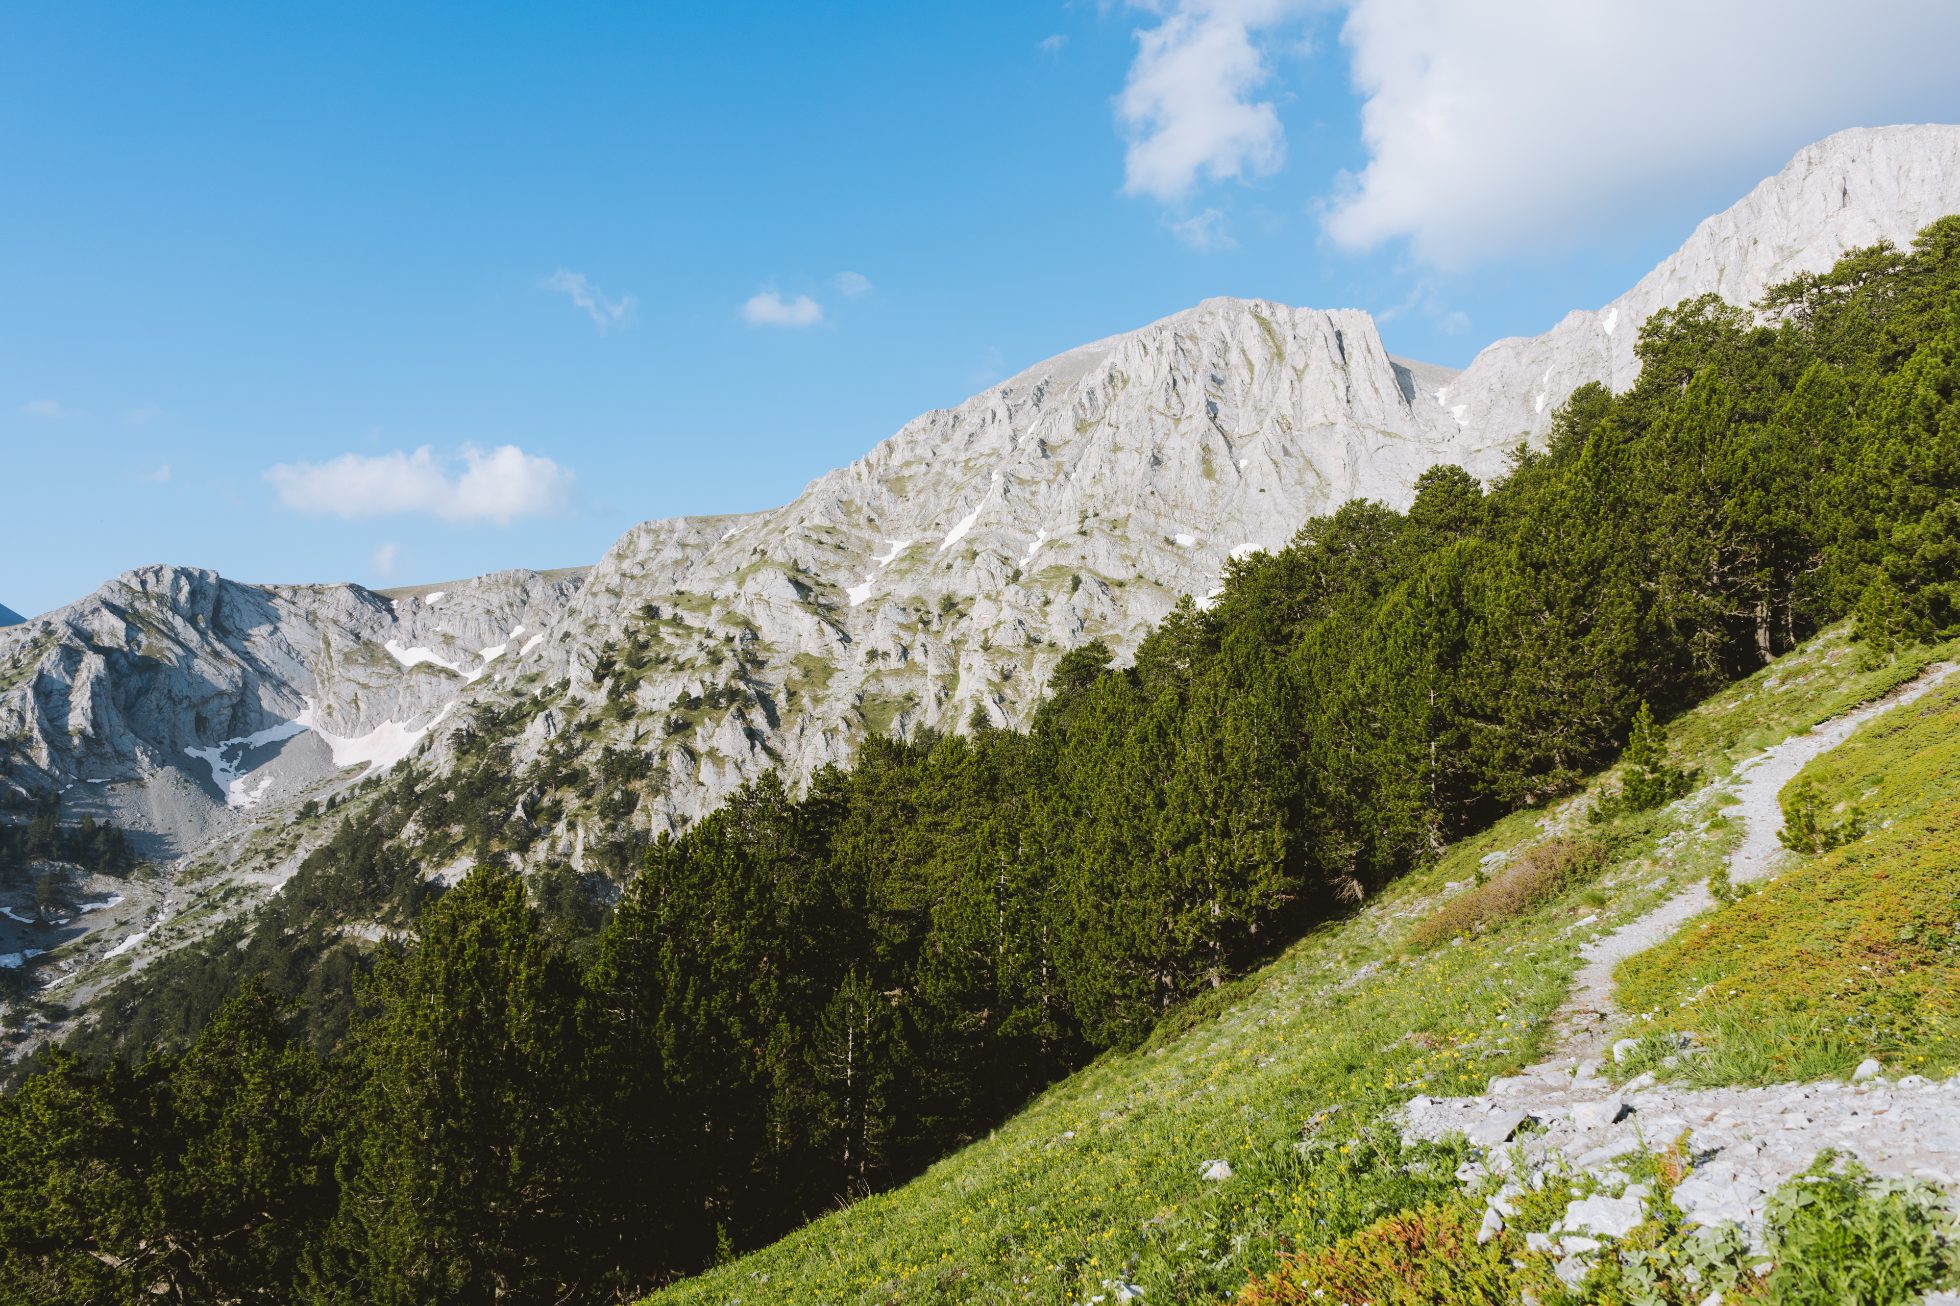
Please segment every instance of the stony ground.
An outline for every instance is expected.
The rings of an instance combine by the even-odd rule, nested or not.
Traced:
[[[1644,1074],[1616,1087],[1602,1072],[1613,1050],[1629,1051],[1632,1040],[1608,1044],[1621,1018],[1612,1003],[1612,972],[1621,961],[1665,939],[1715,904],[1705,885],[1695,884],[1630,924],[1589,944],[1571,995],[1555,1019],[1556,1043],[1548,1058],[1518,1075],[1492,1080],[1483,1096],[1449,1099],[1415,1098],[1402,1116],[1407,1137],[1436,1139],[1461,1130],[1483,1153],[1460,1176],[1470,1183],[1495,1173],[1520,1181],[1549,1167],[1571,1167],[1624,1183],[1617,1163],[1638,1151],[1665,1149],[1685,1136],[1693,1170],[1672,1195],[1690,1221],[1706,1224],[1734,1220],[1753,1233],[1759,1229],[1769,1194],[1829,1148],[1850,1154],[1876,1174],[1927,1180],[1960,1194],[1960,1079],[1936,1083],[1914,1075],[1890,1081],[1876,1062],[1866,1062],[1853,1083],[1825,1082],[1742,1089],[1675,1089]],[[1896,693],[1767,749],[1713,787],[1735,796],[1729,813],[1743,833],[1727,864],[1732,881],[1743,884],[1770,874],[1781,857],[1779,792],[1806,763],[1841,743],[1877,714],[1925,695],[1957,669],[1951,663],[1933,668]],[[1564,1223],[1569,1234],[1618,1236],[1640,1220],[1641,1194],[1629,1191],[1618,1197],[1599,1196],[1574,1204]],[[1486,1225],[1498,1226],[1506,1205],[1500,1195],[1493,1203]],[[1706,791],[1683,803],[1708,802]]]

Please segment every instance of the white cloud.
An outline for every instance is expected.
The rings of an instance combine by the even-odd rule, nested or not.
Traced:
[[[1262,40],[1275,29],[1304,15],[1312,6],[1310,0],[1178,0],[1155,27],[1137,31],[1138,52],[1115,107],[1128,139],[1124,192],[1173,203],[1189,194],[1201,177],[1212,180],[1255,178],[1276,173],[1285,160],[1284,132],[1274,102],[1252,98],[1272,77]]]
[[[1166,222],[1166,226],[1182,243],[1199,252],[1212,252],[1235,247],[1236,243],[1230,232],[1225,214],[1216,208],[1208,208],[1185,219]]]
[[[165,462],[143,475],[144,480],[151,483],[161,484],[168,483],[172,476],[172,469],[170,464]]]
[[[372,457],[348,453],[323,463],[281,464],[264,473],[284,506],[305,513],[353,518],[422,513],[450,522],[490,522],[501,525],[517,519],[561,511],[570,505],[574,477],[550,458],[528,454],[508,444],[489,451],[465,445],[458,460],[438,457],[426,445],[410,454],[398,451]]]
[[[615,300],[608,299],[584,274],[560,268],[540,283],[542,288],[567,296],[575,306],[585,311],[601,331],[632,323],[637,301],[629,294]]]
[[[822,307],[808,295],[800,295],[786,301],[777,291],[770,290],[756,294],[745,302],[741,311],[743,319],[752,326],[808,327],[820,324],[823,319]]]
[[[396,574],[399,551],[397,544],[389,541],[378,546],[371,556],[370,565],[373,572],[381,578],[391,578]]]
[[[1066,45],[1068,38],[1066,34],[1057,33],[1046,36],[1036,43],[1036,50],[1042,54],[1052,57],[1058,56]]]
[[[837,290],[847,298],[857,298],[869,293],[874,288],[868,277],[853,271],[845,271],[837,274],[832,283]]]
[[[37,399],[24,404],[21,410],[27,415],[39,418],[52,420],[68,416],[67,411],[59,401],[54,399]]]
[[[1636,4],[1574,3],[1570,0],[1508,0],[1502,5],[1470,5],[1451,0],[1350,0],[1342,35],[1362,109],[1369,163],[1340,189],[1323,220],[1335,242],[1359,250],[1402,238],[1427,262],[1443,265],[1610,232],[1614,223],[1652,219],[1683,197],[1703,201],[1738,175],[1766,174],[1808,142],[1843,127],[1956,116],[1951,52],[1960,42],[1960,6],[1933,0],[1784,0],[1772,14],[1755,5],[1659,0]]]

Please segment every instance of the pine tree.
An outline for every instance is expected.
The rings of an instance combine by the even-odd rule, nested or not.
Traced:
[[[1627,745],[1620,760],[1623,773],[1617,810],[1638,812],[1656,808],[1685,793],[1692,782],[1692,774],[1668,765],[1665,732],[1657,723],[1647,703],[1643,700],[1634,716]]]
[[[56,1051],[42,1070],[0,1100],[0,1288],[12,1301],[134,1304],[179,1290],[162,1255],[166,1249],[150,1207],[146,1180],[175,1144],[174,1135],[158,1112],[157,1068],[132,1071],[117,1065],[103,1076],[90,1075],[75,1058]]]
[[[524,885],[508,872],[478,869],[422,916],[412,948],[377,971],[373,999],[380,1013],[356,1031],[352,1069],[357,1085],[338,1214],[314,1277],[315,1296],[328,1302],[557,1301],[588,1272],[580,1237],[604,1134],[592,1116],[581,1074],[588,1061],[578,1031],[579,988],[575,971],[526,900]]]
[[[318,1059],[290,1039],[279,1004],[258,982],[249,980],[243,992],[221,1009],[169,1076],[165,1098],[179,1146],[175,1159],[152,1180],[152,1204],[169,1233],[158,1242],[167,1247],[172,1279],[193,1300],[288,1303],[306,1249],[318,1240],[333,1212],[332,1158],[326,1142],[337,1126],[335,1093]]]

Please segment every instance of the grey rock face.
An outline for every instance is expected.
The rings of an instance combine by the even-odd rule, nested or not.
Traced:
[[[611,549],[541,645],[523,652],[523,668],[550,682],[566,677],[589,706],[620,693],[609,678],[593,679],[604,649],[649,605],[662,613],[660,670],[635,679],[632,697],[643,713],[657,714],[721,684],[752,692],[756,703],[694,727],[681,750],[669,750],[674,815],[697,813],[758,768],[779,762],[797,775],[848,756],[866,730],[963,727],[976,709],[998,725],[1023,721],[1056,657],[1093,637],[1124,654],[1182,596],[1211,594],[1233,554],[1282,546],[1306,518],[1359,495],[1405,503],[1420,471],[1451,456],[1456,428],[1420,396],[1409,367],[1390,360],[1366,314],[1294,309],[1262,301],[1213,300],[1148,327],[1056,357],[955,407],[921,416],[856,463],[817,479],[794,504],[752,517],[663,521],[635,527]]]
[[[356,586],[254,586],[231,582],[205,570],[159,566],[126,573],[83,600],[0,633],[0,781],[19,793],[92,786],[68,801],[144,835],[151,856],[172,856],[252,809],[344,772],[384,762],[496,662],[489,654],[527,620],[541,625],[562,608],[577,581],[509,571],[457,584],[435,602],[408,593],[394,599]]]

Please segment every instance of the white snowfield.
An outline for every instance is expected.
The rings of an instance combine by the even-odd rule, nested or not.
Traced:
[[[329,746],[335,767],[342,770],[362,765],[368,766],[364,776],[388,770],[411,754],[433,728],[449,715],[454,706],[453,702],[445,704],[420,726],[387,720],[361,736],[345,737],[333,734],[313,722],[313,709],[310,702],[305,716],[307,726]]]
[[[939,547],[939,552],[943,553],[952,548],[969,534],[977,522],[986,505],[984,499],[981,504],[975,506],[973,510],[959,520],[945,535]],[[994,481],[998,482],[999,474],[995,472]]]
[[[227,806],[236,809],[249,808],[261,801],[265,792],[263,782],[255,791],[245,786],[240,771],[247,753],[294,737],[310,727],[298,719],[267,727],[250,735],[226,740],[209,747],[188,747],[184,750],[189,756],[204,761],[210,769],[212,781],[226,796]]]
[[[854,607],[869,599],[874,589],[877,575],[885,570],[913,541],[905,539],[891,539],[885,553],[872,555],[871,561],[876,564],[876,570],[867,574],[861,583],[847,588],[846,593],[850,605]]]
[[[1587,945],[1572,994],[1553,1021],[1560,1037],[1551,1057],[1516,1076],[1494,1079],[1481,1096],[1453,1099],[1413,1098],[1402,1114],[1406,1138],[1438,1139],[1458,1131],[1485,1151],[1461,1176],[1468,1182],[1492,1172],[1522,1183],[1551,1165],[1564,1164],[1624,1182],[1618,1162],[1639,1148],[1665,1148],[1686,1131],[1690,1136],[1695,1170],[1672,1194],[1691,1223],[1734,1222],[1758,1238],[1769,1195],[1829,1147],[1855,1157],[1877,1174],[1931,1181],[1960,1195],[1960,1078],[1936,1083],[1912,1074],[1891,1082],[1876,1061],[1866,1063],[1851,1083],[1831,1081],[1752,1088],[1689,1089],[1666,1086],[1643,1074],[1617,1088],[1600,1075],[1609,1031],[1620,1017],[1612,1001],[1612,972],[1620,962],[1670,937],[1715,904],[1704,884],[1696,883],[1627,925]],[[1709,790],[1726,790],[1739,801],[1726,812],[1743,823],[1743,836],[1729,858],[1729,877],[1741,884],[1767,876],[1782,856],[1780,791],[1809,761],[1844,742],[1858,727],[1881,713],[1920,699],[1952,675],[1956,667],[1944,663],[1888,697],[1795,735],[1744,763]],[[1492,1208],[1485,1229],[1501,1228],[1504,1211]],[[1519,1136],[1529,1120],[1543,1129]],[[1565,1228],[1581,1233],[1568,1212]]]
[[[366,765],[364,776],[389,769],[409,755],[454,706],[453,701],[442,706],[422,725],[386,720],[361,736],[339,736],[318,724],[316,707],[309,697],[303,711],[293,719],[267,727],[251,735],[225,741],[207,748],[188,747],[185,752],[209,765],[213,781],[226,792],[228,806],[247,809],[264,800],[274,777],[262,774],[255,783],[240,772],[250,751],[312,732],[328,745],[336,770]]]
[[[131,934],[104,953],[105,959],[118,957],[131,951],[141,944],[150,931],[145,930]]]
[[[406,647],[396,640],[390,639],[383,644],[386,651],[405,668],[411,668],[421,665],[433,665],[459,676],[469,677],[470,673],[457,663],[430,649],[423,647]]]

